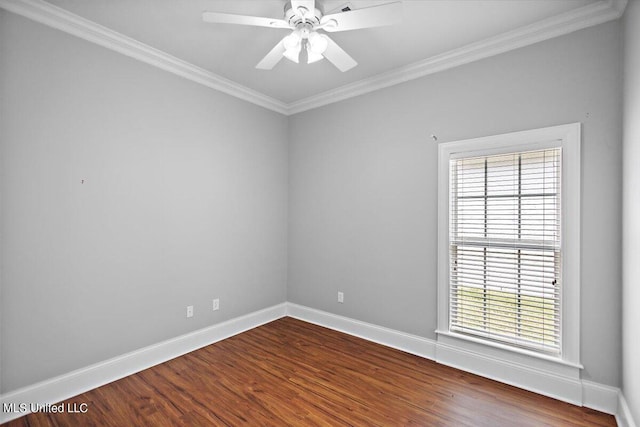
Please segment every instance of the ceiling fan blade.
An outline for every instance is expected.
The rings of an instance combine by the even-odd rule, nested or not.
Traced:
[[[282,19],[250,16],[205,11],[202,15],[203,21],[210,23],[237,24],[244,25],[258,26],[276,28],[290,28],[288,23]]]
[[[333,32],[344,31],[390,25],[396,24],[401,22],[402,14],[402,2],[395,2],[377,6],[327,15],[321,17],[321,24],[326,32]]]
[[[278,42],[274,48],[256,65],[257,69],[267,70],[271,70],[283,57],[285,50],[284,42],[284,38]]]
[[[340,71],[344,72],[356,66],[357,62],[341,48],[330,38],[323,34],[321,36],[327,40],[328,44],[326,49],[322,55],[340,70]]]
[[[299,8],[301,7],[312,13],[314,12],[315,8],[315,0],[291,0],[291,5],[293,10],[296,15],[303,17],[305,17],[299,14]]]

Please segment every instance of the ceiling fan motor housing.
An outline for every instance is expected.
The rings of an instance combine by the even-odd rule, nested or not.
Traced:
[[[320,21],[323,15],[322,11],[317,4],[313,11],[310,11],[304,8],[299,8],[298,10],[294,10],[290,2],[287,2],[284,7],[285,21],[287,21],[292,28],[298,29],[302,29],[306,27],[309,31],[313,29],[313,27],[320,25]]]

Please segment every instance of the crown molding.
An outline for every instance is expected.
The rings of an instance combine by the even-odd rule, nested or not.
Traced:
[[[357,96],[422,77],[539,42],[620,18],[627,4],[627,0],[602,0],[597,2],[520,28],[431,57],[421,61],[313,96],[288,104],[287,109],[289,115],[309,110]]]
[[[53,5],[43,0],[0,0],[0,7],[11,12],[102,46],[221,92],[285,115],[292,115],[422,77],[562,35],[620,18],[629,0],[602,0],[545,20],[443,53],[409,65],[402,67],[288,104],[249,88],[159,50]]]
[[[283,102],[246,87],[216,74],[159,50],[51,4],[41,0],[0,0],[0,7],[14,13],[48,26],[70,34],[133,58],[221,92],[282,114],[288,114],[287,105]]]

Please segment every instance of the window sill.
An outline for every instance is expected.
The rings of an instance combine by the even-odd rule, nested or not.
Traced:
[[[579,375],[579,370],[583,369],[583,365],[565,360],[560,357],[556,357],[520,348],[513,347],[499,343],[481,339],[466,335],[448,331],[436,330],[439,344],[443,344],[463,351],[476,353],[485,356],[505,360],[506,362],[519,364],[544,371],[551,370],[557,373],[572,377]]]

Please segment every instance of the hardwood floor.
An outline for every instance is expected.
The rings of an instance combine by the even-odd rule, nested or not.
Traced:
[[[544,397],[341,333],[290,318],[283,318],[75,397],[64,402],[65,406],[87,404],[86,413],[36,413],[8,422],[5,426],[230,426],[247,425],[270,426],[408,426],[616,426],[615,419],[611,416]]]

